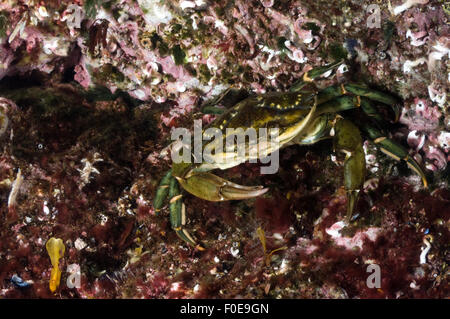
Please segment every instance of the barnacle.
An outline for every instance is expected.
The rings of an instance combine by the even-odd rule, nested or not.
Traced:
[[[142,38],[141,38],[140,42],[143,47],[147,49],[150,49],[151,47],[151,41],[149,37],[144,37]]]

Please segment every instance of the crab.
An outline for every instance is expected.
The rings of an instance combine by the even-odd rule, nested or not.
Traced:
[[[385,120],[380,114],[380,108],[387,107],[394,116],[394,121],[398,121],[399,111],[399,100],[393,96],[370,88],[363,84],[351,83],[334,85],[319,91],[312,82],[341,65],[345,61],[339,61],[328,65],[312,69],[304,74],[301,80],[287,92],[274,92],[248,97],[227,110],[202,131],[206,133],[208,128],[213,128],[221,133],[225,141],[229,128],[267,128],[278,128],[277,143],[266,143],[261,147],[262,140],[258,139],[259,156],[264,157],[280,149],[294,144],[303,145],[310,145],[328,138],[333,139],[333,152],[345,154],[344,166],[344,185],[347,195],[346,222],[352,219],[361,188],[364,183],[366,166],[363,145],[363,136],[370,140],[385,154],[398,161],[403,161],[416,173],[421,177],[424,187],[427,188],[427,180],[420,166],[401,145],[389,138],[383,128]],[[184,160],[172,164],[172,168],[163,177],[157,189],[154,201],[155,212],[159,212],[164,206],[166,199],[169,199],[170,220],[172,228],[180,238],[190,245],[201,249],[205,248],[203,244],[199,244],[186,229],[186,211],[180,187],[197,197],[210,201],[242,200],[261,196],[269,190],[261,186],[243,186],[224,179],[210,172],[216,169],[227,169],[253,159],[250,142],[244,140],[246,152],[239,152],[237,147],[226,148],[223,152],[216,152],[208,162],[195,163],[194,155],[188,156],[190,160]],[[214,147],[214,142],[202,141],[203,150]],[[225,164],[220,158],[228,159]]]

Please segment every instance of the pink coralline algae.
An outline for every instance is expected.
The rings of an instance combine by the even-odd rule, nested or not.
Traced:
[[[326,229],[326,233],[331,236],[337,245],[342,246],[349,250],[356,248],[362,249],[363,244],[365,240],[375,241],[377,237],[377,233],[381,230],[373,227],[369,228],[363,232],[359,231],[352,237],[346,237],[341,235],[340,232],[345,226],[344,222],[340,221],[332,225],[330,228]]]
[[[76,81],[81,84],[84,88],[88,88],[91,84],[91,79],[89,74],[86,68],[86,66],[83,58],[81,58],[79,64],[76,65],[74,69],[75,73],[74,77],[75,81]]]
[[[408,135],[408,144],[417,151],[423,150],[426,162],[425,167],[431,170],[444,170],[450,160],[448,142],[448,132],[436,130],[439,125],[439,121],[442,117],[442,113],[438,110],[438,106],[432,107],[427,100],[416,98],[411,106],[403,109],[402,114],[400,118],[400,122],[406,124],[411,131]]]

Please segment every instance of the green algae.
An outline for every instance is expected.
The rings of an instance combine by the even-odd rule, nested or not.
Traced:
[[[186,53],[181,49],[180,45],[176,45],[172,47],[171,52],[171,53],[176,65],[181,65],[185,63],[186,63]]]
[[[5,12],[1,11],[3,12],[0,12],[0,38],[5,37],[8,25],[8,18]]]

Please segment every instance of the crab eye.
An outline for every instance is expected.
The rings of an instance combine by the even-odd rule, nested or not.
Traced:
[[[42,143],[38,143],[40,144],[37,144],[37,148],[38,150],[42,150],[44,147]]]

